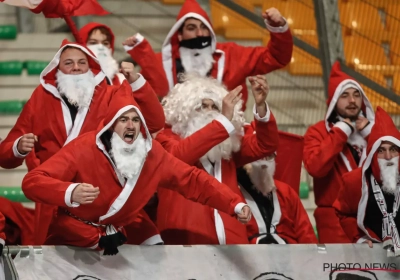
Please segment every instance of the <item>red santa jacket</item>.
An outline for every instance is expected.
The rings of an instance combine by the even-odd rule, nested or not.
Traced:
[[[377,242],[381,242],[380,238],[370,229],[365,225],[365,221],[371,218],[366,216],[366,212],[369,195],[373,195],[369,190],[371,181],[367,171],[372,165],[374,160],[376,160],[376,153],[383,141],[389,141],[400,147],[400,132],[398,131],[391,118],[382,108],[378,107],[376,114],[376,121],[368,140],[367,153],[368,155],[362,167],[356,169],[344,175],[343,180],[344,184],[340,189],[338,196],[334,204],[334,206],[340,219],[340,223],[348,237],[353,243],[363,242],[366,238]],[[391,212],[393,209],[387,210]]]
[[[33,224],[34,226],[34,210],[28,209],[26,208],[20,203],[13,202],[5,198],[0,197],[0,243],[2,242],[1,239],[5,240],[8,245],[34,245],[33,231],[34,232]]]
[[[191,200],[210,205],[230,215],[240,212],[236,208],[243,205],[241,197],[235,194],[227,187],[202,171],[187,165],[175,158],[164,150],[160,144],[152,140],[140,110],[126,88],[122,91],[124,84],[113,99],[102,127],[97,131],[89,132],[72,141],[50,159],[34,170],[28,173],[24,179],[22,187],[27,197],[38,202],[57,206],[60,210],[57,215],[53,217],[53,225],[49,228],[54,231],[48,233],[53,243],[96,248],[102,227],[93,227],[66,214],[61,210],[67,210],[73,215],[81,219],[105,225],[112,224],[115,228],[122,227],[128,227],[132,223],[158,187],[177,191],[182,195]],[[142,121],[142,126],[146,140],[146,146],[147,156],[139,173],[126,181],[115,167],[100,137],[106,131],[111,127],[119,116],[131,108],[135,109]],[[72,189],[81,182],[86,182],[100,188],[100,194],[93,203],[85,205],[78,205],[70,201]],[[91,168],[95,162],[97,168]]]
[[[301,244],[299,243],[308,244],[306,243],[315,244],[318,242],[307,214],[296,192],[288,185],[274,179],[276,190],[272,192],[272,198],[274,209],[273,216],[271,222],[270,232],[274,239],[280,244]],[[253,197],[242,187],[241,188],[242,193],[247,203],[252,210],[252,217],[247,225],[248,234],[250,239],[250,243],[257,244],[261,238],[265,237],[267,231],[265,222],[262,217],[261,213]]]
[[[321,243],[343,243],[348,242],[347,238],[341,229],[338,219],[332,206],[338,194],[339,189],[343,184],[342,175],[358,167],[346,143],[351,130],[345,123],[339,122],[334,125],[328,121],[334,110],[338,99],[343,91],[351,87],[359,90],[363,98],[363,113],[370,123],[362,132],[363,136],[368,135],[374,122],[374,115],[372,106],[361,87],[356,81],[342,72],[341,72],[339,63],[335,63],[332,69],[329,84],[329,88],[328,109],[324,120],[319,122],[308,129],[304,137],[303,161],[306,169],[313,178],[315,201],[317,208],[314,214]],[[361,158],[360,166],[364,160]]]
[[[168,82],[166,79],[161,62],[157,59],[156,55],[148,41],[141,35],[137,34],[138,43],[132,47],[123,46],[127,52],[131,57],[141,68],[141,72],[140,72],[150,85],[158,96],[164,96],[163,94],[168,92]],[[111,35],[111,42],[110,42],[112,51],[114,54],[115,46],[115,38],[114,34],[111,29],[106,25],[99,23],[91,22],[86,25],[80,29],[79,34],[82,40],[82,42],[87,43],[89,35],[92,30],[96,28],[102,27],[107,29]],[[119,85],[122,79],[120,74],[116,74],[111,82],[115,85]]]
[[[198,160],[213,147],[227,139],[230,132],[224,125],[224,121],[215,120],[194,134],[184,139],[175,134],[167,127],[157,135],[156,139],[161,143],[166,150],[179,159],[198,168],[206,170],[216,178],[229,187],[236,194],[241,195],[236,178],[236,168],[270,154],[277,149],[278,141],[278,136],[275,118],[269,110],[269,120],[255,121],[257,134],[243,136],[241,150],[233,154],[231,161],[223,160],[215,163],[214,169],[208,161],[201,162]],[[166,244],[248,244],[246,229],[238,220],[223,213],[219,217],[212,207],[197,204],[187,200],[172,191],[164,189],[158,189],[159,203],[157,217],[157,225]]]
[[[284,67],[290,62],[293,48],[293,39],[287,25],[283,27],[267,27],[271,32],[271,37],[270,41],[266,47],[244,47],[231,42],[225,43],[217,43],[215,34],[211,23],[206,12],[200,6],[195,0],[187,0],[183,5],[177,17],[177,21],[172,27],[165,40],[162,47],[162,51],[158,56],[162,63],[169,85],[169,90],[177,83],[176,60],[179,56],[179,48],[178,31],[186,19],[191,18],[195,18],[200,20],[207,26],[211,33],[213,54],[215,62],[211,71],[211,76],[224,83],[230,91],[239,85],[243,85],[242,93],[245,107],[248,94],[245,79],[249,76],[260,74],[265,74]]]
[[[107,86],[105,77],[96,58],[88,49],[76,43],[71,43],[64,41],[62,46],[48,66],[43,71],[40,76],[40,83],[24,107],[15,125],[6,138],[0,145],[0,165],[4,168],[14,168],[22,164],[25,156],[19,154],[16,149],[19,138],[26,133],[33,133],[38,136],[38,140],[35,144],[34,150],[27,156],[27,165],[29,170],[34,169],[53,155],[65,145],[78,136],[97,129],[99,124],[104,117],[110,101],[113,94],[118,90],[119,86]],[[56,74],[61,53],[66,46],[72,46],[80,49],[88,56],[90,69],[94,73],[97,84],[91,103],[90,108],[79,109],[73,126],[68,107],[61,97],[56,87]],[[133,95],[144,113],[149,130],[153,133],[163,128],[165,121],[163,110],[152,88],[141,76],[132,86]],[[55,208],[46,205],[36,204],[35,228],[43,229],[38,220],[43,220],[46,215],[49,220]],[[44,236],[36,238],[35,242],[40,245],[44,242]]]

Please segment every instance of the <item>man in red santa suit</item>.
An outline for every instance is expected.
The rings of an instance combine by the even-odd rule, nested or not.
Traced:
[[[195,76],[189,77],[181,84],[177,84],[163,101],[167,124],[171,126],[160,132],[155,139],[162,143],[164,148],[179,159],[189,164],[205,170],[219,181],[229,186],[231,190],[237,194],[241,195],[236,178],[236,168],[265,156],[276,150],[278,143],[278,134],[276,122],[266,103],[266,99],[269,91],[265,76],[250,77],[255,104],[253,111],[256,119],[256,130],[258,134],[242,137],[244,120],[242,116],[240,86],[229,93],[216,79]],[[246,227],[233,218],[210,207],[196,204],[171,191],[161,188],[158,192],[159,201],[157,217],[157,225],[166,244],[248,244]]]
[[[304,137],[303,161],[306,169],[313,178],[314,195],[317,207],[314,213],[320,243],[348,243],[349,240],[341,227],[338,219],[332,206],[343,183],[342,176],[346,173],[361,166],[366,156],[367,139],[374,122],[374,114],[371,104],[360,85],[353,78],[340,71],[340,64],[336,62],[331,71],[328,90],[329,97],[327,101],[328,108],[325,119],[310,127]]]
[[[231,42],[223,43],[217,43],[215,34],[210,20],[207,14],[195,0],[186,0],[177,16],[177,20],[171,29],[162,46],[162,51],[159,55],[171,90],[179,80],[179,74],[195,72],[202,76],[212,76],[232,90],[239,85],[243,86],[243,91],[244,108],[247,101],[247,89],[245,81],[247,77],[260,74],[265,74],[284,67],[290,62],[293,48],[293,39],[287,23],[276,8],[267,9],[262,15],[267,28],[270,32],[271,38],[267,46],[259,47],[244,47]]]
[[[383,248],[388,249],[388,256],[400,256],[400,239],[398,231],[400,227],[400,217],[398,213],[400,202],[399,149],[400,151],[400,133],[390,117],[382,108],[378,107],[376,114],[376,121],[371,131],[368,141],[367,151],[368,155],[362,167],[354,170],[348,173],[343,176],[344,185],[341,188],[337,199],[334,204],[342,226],[349,239],[354,243],[368,243],[372,248],[372,242],[383,242]]]
[[[86,45],[97,57],[105,74],[112,84],[119,85],[125,78],[123,74],[119,72],[119,67],[118,62],[114,59],[113,54],[115,50],[115,36],[111,29],[106,25],[93,22],[86,25],[80,29],[79,34],[82,40]],[[140,33],[127,38],[122,44],[125,50],[138,65],[141,66],[141,73],[143,76],[152,87],[157,95],[164,96],[161,94],[168,91],[168,82],[164,74],[161,62],[157,58],[150,44]]]
[[[141,111],[132,97],[129,86],[125,82],[113,98],[105,118],[98,130],[87,133],[72,141],[46,162],[25,176],[22,187],[26,196],[34,201],[54,205],[58,208],[57,216],[54,216],[47,237],[46,244],[65,245],[105,249],[104,254],[114,254],[118,252],[117,247],[134,239],[136,234],[144,234],[131,229],[130,225],[158,187],[170,189],[189,199],[214,207],[230,216],[236,216],[242,222],[247,222],[251,215],[250,208],[243,203],[243,199],[205,172],[181,162],[163,149],[159,143],[152,140]]]
[[[40,84],[35,90],[23,109],[14,127],[0,145],[0,166],[4,168],[15,168],[23,163],[26,157],[28,170],[32,170],[44,162],[73,139],[89,131],[96,130],[100,122],[104,117],[112,96],[120,86],[108,86],[104,74],[101,70],[100,65],[94,54],[85,47],[78,44],[64,41],[60,49],[50,63],[43,71],[40,76]],[[124,62],[121,66],[121,70],[131,85],[132,93],[141,108],[145,113],[146,122],[151,133],[159,131],[164,126],[165,118],[157,97],[150,86],[140,74],[135,73],[133,64]],[[54,210],[51,206],[38,203],[35,210],[35,243],[39,245],[43,244],[47,228]]]
[[[237,177],[241,192],[252,210],[253,215],[250,221],[247,225],[247,229],[250,243],[257,244],[314,244],[318,243],[314,231],[307,214],[297,193],[292,187],[285,183],[274,179],[275,169],[276,171],[275,152],[265,158],[245,165],[244,167],[237,170]],[[248,128],[246,133],[252,133],[253,129]],[[292,172],[297,172],[293,169]]]

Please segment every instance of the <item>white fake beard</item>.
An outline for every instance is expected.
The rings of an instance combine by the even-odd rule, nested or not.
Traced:
[[[183,47],[179,47],[181,62],[186,73],[197,73],[201,76],[205,77],[211,69],[213,65],[214,61],[212,54],[212,50],[211,46],[201,49],[191,49]]]
[[[399,158],[398,156],[389,160],[378,158],[378,162],[380,170],[382,183],[382,189],[385,193],[394,195],[397,189],[397,186],[399,178],[399,172],[398,168],[399,162]],[[388,164],[393,164],[389,166]]]
[[[274,159],[270,160],[259,160],[251,163],[251,168],[248,168],[247,171],[254,188],[258,191],[265,196],[276,190],[276,187],[274,181],[274,176],[276,167],[276,163]]]
[[[222,159],[229,160],[233,152],[239,151],[241,146],[241,137],[239,132],[240,128],[233,123],[236,129],[236,133],[231,136],[225,140],[221,143],[215,146],[206,153],[202,158],[208,159],[212,162],[218,161]],[[213,111],[205,112],[201,112],[193,111],[192,115],[189,119],[186,130],[183,136],[185,138],[189,136],[203,128],[217,118],[220,113]]]
[[[112,81],[116,73],[118,73],[119,69],[119,65],[117,61],[113,58],[111,49],[104,46],[105,45],[99,44],[95,44],[97,45],[89,45],[87,46],[96,56],[99,61],[102,70],[111,81]]]
[[[96,83],[93,72],[90,70],[83,74],[74,75],[70,74],[65,74],[58,69],[56,76],[57,84],[57,88],[61,95],[65,96],[70,104],[76,106],[80,109],[82,108],[89,107],[93,96],[96,85]]]
[[[122,175],[127,178],[132,178],[140,172],[142,166],[147,155],[146,147],[144,138],[140,132],[134,142],[131,144],[126,143],[118,134],[114,132],[111,138],[111,147],[110,153],[113,159],[118,170]]]

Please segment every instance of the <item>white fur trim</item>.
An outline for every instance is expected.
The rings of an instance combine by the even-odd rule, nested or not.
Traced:
[[[121,85],[126,79],[125,76],[121,73],[117,73],[114,75],[116,75]]]
[[[140,245],[154,245],[159,243],[163,243],[164,245],[164,242],[159,234],[152,236],[141,243]]]
[[[268,30],[271,32],[276,33],[282,33],[286,32],[289,28],[289,26],[286,19],[284,17],[285,23],[285,25],[284,26],[280,26],[276,27],[269,25],[269,24],[268,20],[264,19],[264,21]]]
[[[360,244],[368,240],[370,240],[366,234],[365,236],[364,236],[360,238],[355,242],[358,244]]]
[[[366,209],[368,201],[368,196],[369,196],[367,180],[370,180],[370,178],[366,178],[366,171],[370,166],[372,162],[373,157],[375,153],[378,149],[383,141],[387,141],[391,142],[400,148],[400,140],[392,136],[383,136],[378,139],[373,145],[371,150],[366,158],[362,168],[362,193],[361,198],[359,202],[357,216],[357,222],[358,226],[366,235],[370,239],[377,242],[381,242],[375,239],[370,236],[367,230],[364,225],[364,221]]]
[[[65,204],[69,207],[79,207],[80,205],[80,204],[76,202],[72,202],[72,193],[74,190],[79,184],[80,183],[73,183],[75,184],[71,184],[67,189],[65,193]]]
[[[140,33],[136,33],[138,34],[134,35],[136,38],[138,42],[136,44],[132,46],[128,46],[124,45],[124,50],[127,52],[131,51],[133,49],[139,45],[139,44],[143,42],[144,38]]]
[[[340,152],[340,155],[348,171],[349,172],[353,170],[348,159],[347,158],[343,153],[344,152]],[[360,161],[361,163],[361,160]]]
[[[64,120],[67,127],[71,124],[72,128],[71,129],[66,131],[68,136],[65,143],[64,142],[64,146],[77,137],[78,137],[81,129],[85,120],[89,107],[79,108],[74,122],[73,127],[72,124],[72,120],[69,109],[68,108],[63,99],[62,101],[62,109],[64,117]],[[66,115],[68,116],[66,119]]]
[[[215,120],[216,120],[222,124],[226,130],[229,135],[232,136],[235,132],[235,127],[233,125],[224,115],[221,114],[217,116]]]
[[[138,73],[139,77],[136,81],[131,84],[130,83],[133,92],[137,91],[138,90],[144,86],[146,82],[146,81],[142,75]]]
[[[221,56],[218,61],[218,67],[217,76],[217,80],[222,83],[224,74],[225,60],[225,52],[221,50],[218,49],[214,51],[217,53],[220,53],[221,55]]]
[[[259,115],[257,111],[256,113],[256,105],[253,106],[253,113],[256,120],[263,122],[268,122],[270,118],[270,110],[268,105],[266,101],[265,103],[266,107],[266,114],[262,119]]]
[[[374,112],[374,111],[370,102],[364,92],[361,86],[355,81],[350,79],[346,79],[341,82],[337,87],[335,91],[334,95],[329,105],[325,118],[325,123],[327,131],[330,131],[330,127],[328,121],[328,119],[334,110],[339,97],[346,89],[351,88],[355,88],[361,93],[363,98],[363,102],[366,108],[366,118],[371,122],[373,122],[375,117]]]
[[[256,203],[251,195],[242,187],[240,189],[246,201],[247,205],[251,208],[252,212],[252,216],[253,216],[256,222],[258,228],[259,234],[266,234],[267,232],[266,225],[263,219],[260,211]],[[257,244],[258,242],[260,240],[257,240]]]
[[[343,131],[347,136],[348,137],[352,134],[352,130],[348,124],[342,121],[337,122],[334,126],[335,127],[336,127]]]
[[[22,136],[20,137],[14,141],[13,148],[12,146],[13,153],[16,158],[24,158],[30,153],[23,154],[19,153],[18,148],[17,148],[19,140],[24,136]]]
[[[3,2],[12,6],[15,6],[20,7],[27,8],[31,10],[37,8],[37,6],[44,0],[6,0]]]
[[[286,244],[286,243],[279,235],[275,233],[276,231],[276,229],[279,224],[281,217],[281,209],[276,190],[272,192],[274,207],[274,211],[273,216],[271,222],[271,226],[270,230],[271,234],[278,243],[279,244]]]
[[[240,202],[242,203],[238,203],[235,207],[234,210],[237,215],[241,214],[243,207],[248,206],[247,204]]]
[[[98,243],[92,246],[86,248],[90,249],[93,249],[94,250],[98,248]],[[101,236],[99,234],[99,240]]]
[[[370,123],[360,131],[361,136],[364,138],[366,138],[371,132],[371,130],[373,126],[375,123],[372,121],[370,121]]]
[[[221,217],[219,214],[217,209],[214,209],[214,214],[215,226],[218,239],[219,243],[219,245],[226,245],[226,239],[225,230],[222,218]]]
[[[141,120],[146,132],[146,151],[149,152],[152,146],[152,138],[149,132],[142,114],[138,108],[132,105],[127,105],[119,110],[111,121],[107,124],[104,127],[96,136],[96,143],[100,150],[102,150],[105,155],[109,160],[113,167],[123,188],[121,192],[110,207],[106,214],[100,217],[99,220],[100,221],[104,220],[112,216],[118,212],[124,205],[131,194],[141,173],[142,166],[139,173],[132,178],[128,179],[124,187],[124,179],[120,173],[111,159],[109,154],[106,151],[104,145],[101,140],[100,137],[103,133],[111,127],[118,117],[122,115],[125,112],[133,108],[135,109]]]
[[[4,247],[5,243],[5,239],[4,241],[1,237],[0,239],[0,245],[1,243]]]

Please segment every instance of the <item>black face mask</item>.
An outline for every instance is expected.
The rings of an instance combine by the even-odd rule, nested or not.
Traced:
[[[211,46],[211,42],[212,42],[211,36],[207,36],[203,37],[196,37],[191,39],[185,40],[180,41],[179,43],[180,47],[184,47],[190,49],[202,49]]]

